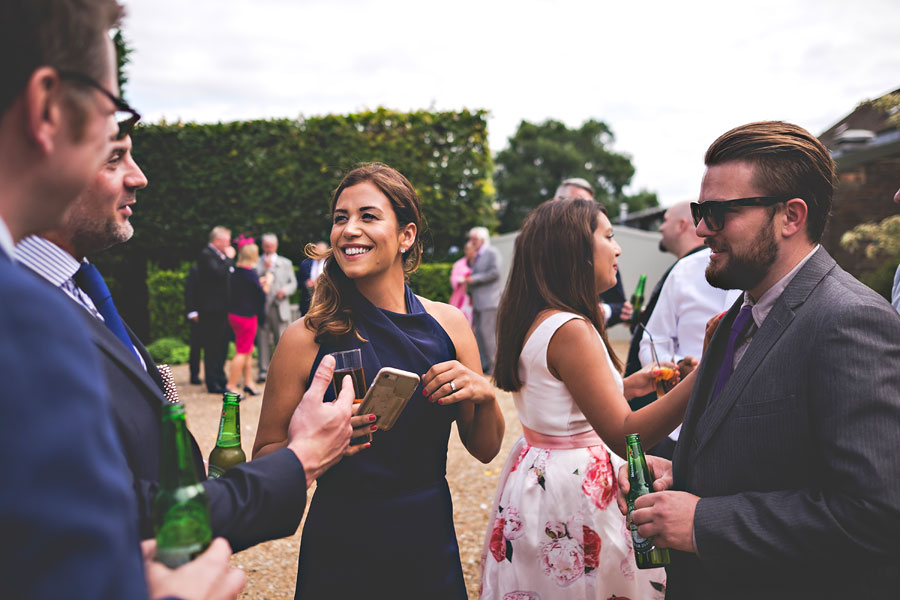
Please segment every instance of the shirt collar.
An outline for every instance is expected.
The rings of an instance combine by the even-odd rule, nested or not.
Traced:
[[[210,242],[209,246],[221,259],[225,259],[226,255],[211,243]]]
[[[14,256],[14,243],[11,234],[2,217],[0,217],[0,248],[11,260]]]
[[[73,277],[80,267],[81,263],[64,250],[55,244],[34,234],[23,239],[16,246],[14,255],[16,260],[37,273],[54,285],[58,287]]]
[[[763,294],[758,301],[754,302],[749,293],[745,291],[743,306],[751,306],[753,319],[757,328],[761,327],[763,322],[773,307],[776,301],[782,294],[786,288],[799,271],[819,248],[820,244],[816,244],[812,250],[790,271]]]

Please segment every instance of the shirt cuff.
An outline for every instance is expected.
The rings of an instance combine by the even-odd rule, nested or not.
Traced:
[[[188,313],[187,314],[187,319],[189,320],[193,320],[193,319],[198,317],[199,314],[198,311],[192,311]]]

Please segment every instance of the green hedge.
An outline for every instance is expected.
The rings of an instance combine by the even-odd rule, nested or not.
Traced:
[[[170,364],[180,364],[187,361],[187,354],[179,361],[173,360],[173,356],[181,357],[180,350],[171,350],[176,342],[184,346],[189,340],[189,330],[184,311],[184,284],[189,266],[185,264],[178,270],[159,269],[151,265],[147,280],[147,285],[149,298],[148,303],[150,315],[150,339],[157,341],[148,348],[161,344],[157,352],[166,359],[161,361]],[[410,287],[416,294],[435,301],[448,302],[451,291],[449,280],[452,263],[424,263],[410,278]],[[152,349],[150,354],[159,362]]]
[[[186,318],[184,298],[184,285],[189,266],[185,264],[178,270],[157,269],[153,264],[148,270],[147,284],[148,292],[148,306],[150,322],[150,339],[158,340],[162,338],[176,338],[187,344],[189,340],[189,328]]]
[[[170,337],[166,337],[157,340],[147,346],[147,349],[156,364],[167,364],[174,365],[187,363],[189,359],[190,350],[189,346],[179,339]]]
[[[494,225],[493,163],[487,141],[486,111],[431,112],[419,111],[404,113],[381,108],[354,114],[278,120],[207,124],[163,123],[138,126],[134,134],[134,157],[149,179],[148,188],[139,191],[134,217],[135,234],[132,241],[90,259],[98,264],[111,287],[119,312],[143,341],[159,337],[149,315],[148,263],[165,270],[180,270],[183,263],[195,261],[213,226],[224,225],[237,232],[257,236],[270,230],[280,236],[280,253],[300,265],[306,243],[328,238],[330,227],[329,205],[331,193],[345,173],[362,162],[383,161],[405,174],[419,192],[426,222],[421,233],[428,261],[448,260],[451,247],[460,245],[473,225]],[[156,323],[176,323],[160,309],[153,309]],[[171,329],[161,328],[165,335],[184,336],[183,322]],[[180,312],[183,303],[180,298],[170,306]]]
[[[448,263],[433,263],[429,264],[422,264],[417,271],[410,276],[410,288],[418,295],[434,301],[448,303],[452,289],[449,280],[452,264]]]

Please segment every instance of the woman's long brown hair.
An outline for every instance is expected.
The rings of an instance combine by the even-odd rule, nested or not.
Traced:
[[[337,338],[355,331],[351,307],[347,300],[351,294],[356,293],[354,282],[346,276],[332,256],[333,248],[320,254],[316,252],[313,245],[306,246],[306,255],[315,259],[326,259],[325,267],[315,286],[315,290],[305,322],[306,327],[315,333],[315,341],[320,344],[329,338]],[[413,222],[417,228],[417,238],[404,255],[403,264],[404,273],[407,277],[416,270],[421,262],[422,248],[420,237],[422,230],[422,219],[420,203],[414,188],[401,173],[383,163],[369,163],[356,168],[347,174],[333,193],[330,210],[333,215],[338,199],[345,189],[364,182],[370,183],[379,189],[388,199],[393,209],[400,229]]]
[[[617,369],[621,372],[622,364],[608,342],[604,320],[599,304],[599,291],[596,286],[593,259],[593,234],[598,225],[598,215],[606,210],[595,201],[581,200],[557,200],[543,203],[530,214],[516,239],[514,257],[507,284],[499,305],[497,326],[498,348],[494,376],[498,387],[507,391],[518,391],[523,383],[519,375],[519,359],[526,335],[540,312],[549,308],[579,314],[586,318],[599,333]]]

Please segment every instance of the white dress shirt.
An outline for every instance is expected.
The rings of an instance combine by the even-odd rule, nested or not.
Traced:
[[[0,249],[12,260],[14,256],[14,243],[11,234],[2,217],[0,217]]]
[[[689,355],[700,360],[702,352],[706,325],[710,318],[730,308],[741,294],[741,290],[722,290],[714,287],[707,282],[705,275],[711,250],[707,248],[683,258],[673,267],[660,292],[659,299],[646,327],[654,340],[673,339],[676,362]],[[644,336],[641,342],[639,355],[641,364],[646,365],[652,361],[649,336]]]
[[[711,249],[707,248],[680,259],[672,269],[662,288],[657,303],[645,328],[655,340],[672,339],[676,362],[689,355],[699,360],[702,354],[706,325],[710,318],[730,308],[741,294],[741,290],[724,290],[713,287],[706,281],[705,270],[709,263]],[[652,362],[649,336],[644,335],[641,341],[639,355],[642,367]],[[668,436],[677,441],[680,430],[680,425]],[[658,356],[661,361],[671,357]]]

